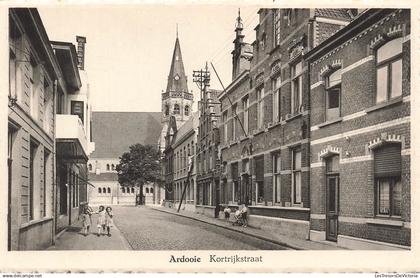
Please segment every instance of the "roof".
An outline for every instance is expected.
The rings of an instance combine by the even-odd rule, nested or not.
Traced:
[[[166,90],[167,92],[171,91],[182,92],[188,92],[187,77],[185,73],[180,45],[178,37],[177,36],[175,43],[170,70],[168,77],[167,89]]]
[[[324,17],[328,18],[335,19],[350,21],[352,18],[350,14],[348,13],[348,9],[315,9],[315,16]]]
[[[396,9],[367,9],[354,18],[350,23],[342,28],[332,35],[327,39],[320,44],[309,51],[310,52],[305,53],[304,58],[310,62],[325,54],[326,52],[349,39],[353,38],[355,34],[357,34],[362,31],[368,26],[381,19],[386,16],[386,14],[390,13]]]
[[[182,125],[177,131],[176,136],[175,145],[177,145],[177,143],[184,139],[184,135],[195,129],[196,126],[198,126],[198,112],[194,112],[188,120],[182,124]]]
[[[88,179],[90,182],[107,181],[118,181],[118,176],[116,172],[104,172],[106,173],[101,173],[98,175],[95,174],[97,173],[89,173]]]
[[[129,146],[138,143],[145,145],[149,144],[157,146],[162,127],[160,112],[92,112],[92,139],[95,143],[95,150],[90,156],[91,159],[98,158],[118,158],[125,152],[129,151]]]

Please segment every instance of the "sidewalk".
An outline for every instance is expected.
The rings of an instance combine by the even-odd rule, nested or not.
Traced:
[[[97,236],[96,215],[92,215],[92,224],[93,224],[90,228],[90,234],[85,237],[82,233],[82,226],[80,221],[69,227],[56,239],[55,245],[49,247],[47,250],[132,250],[129,244],[115,225],[111,229],[111,236],[109,237],[105,235]]]
[[[178,214],[176,209],[172,209],[156,205],[152,206],[146,206],[151,209],[180,216],[185,217],[206,223],[218,226],[229,230],[236,231],[241,233],[288,247],[293,249],[300,250],[343,250],[344,248],[339,247],[331,243],[316,242],[308,240],[304,240],[290,237],[285,235],[278,236],[282,240],[274,239],[270,237],[269,233],[262,231],[264,230],[254,228],[249,226],[245,228],[240,226],[233,226],[232,223],[225,220],[213,218],[200,214],[189,211],[181,210]]]

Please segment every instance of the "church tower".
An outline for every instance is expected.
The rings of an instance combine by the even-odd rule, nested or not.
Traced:
[[[192,114],[193,94],[188,91],[187,81],[187,77],[185,74],[181,51],[179,40],[177,31],[177,35],[174,48],[171,65],[168,77],[166,91],[162,93],[162,105],[161,109],[162,115],[162,125],[163,127],[159,144],[162,151],[165,149],[165,137],[171,116],[174,116],[176,120],[176,124],[177,128],[181,127],[183,123],[189,119]]]

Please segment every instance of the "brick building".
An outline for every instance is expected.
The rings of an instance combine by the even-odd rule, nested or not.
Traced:
[[[310,197],[311,211],[310,218],[311,240],[330,240],[348,248],[367,249],[398,248],[410,245],[410,195],[410,11],[398,9],[370,9],[363,12],[349,24],[305,55],[310,67],[310,114],[311,160],[310,164],[311,182]]]
[[[156,145],[159,139],[162,125],[160,121],[161,112],[95,112],[92,113],[92,137],[95,138],[95,151],[90,155],[88,163],[89,182],[95,186],[89,188],[89,203],[92,205],[135,205],[136,201],[136,196],[139,195],[139,188],[121,186],[118,182],[118,177],[116,169],[116,165],[120,163],[120,158],[124,153],[129,151],[129,147],[137,143],[145,145]],[[143,195],[146,204],[160,204],[164,197],[164,193],[163,189],[160,185],[151,183],[143,186]]]
[[[222,176],[223,184],[223,203],[235,207],[248,202],[250,210],[249,224],[271,230],[274,234],[287,234],[306,239],[309,238],[310,198],[309,163],[310,159],[309,122],[309,90],[308,69],[302,55],[350,22],[355,11],[343,9],[259,9],[259,24],[255,27],[256,38],[251,47],[243,42],[242,25],[240,15],[237,21],[233,55],[233,80],[225,92],[219,95],[222,106],[222,115],[220,124],[221,136],[221,152],[224,171]]]
[[[220,200],[220,162],[219,145],[220,141],[219,130],[217,124],[220,113],[220,103],[217,97],[220,91],[207,88],[209,80],[205,80],[199,105],[199,123],[197,144],[196,157],[197,176],[196,205],[196,212],[213,217],[218,217]]]
[[[8,250],[27,250],[42,249],[51,245],[54,239],[54,187],[55,171],[54,162],[55,144],[54,140],[55,132],[55,125],[56,95],[57,81],[62,73],[55,57],[41,19],[36,9],[18,8],[9,10],[9,66],[8,143]]]

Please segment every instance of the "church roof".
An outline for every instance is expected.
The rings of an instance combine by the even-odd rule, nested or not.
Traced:
[[[188,92],[187,81],[187,77],[185,73],[180,46],[179,40],[177,36],[175,43],[172,59],[170,71],[168,77],[167,89],[166,90],[167,92],[171,91],[182,92]]]
[[[161,120],[161,112],[92,112],[92,138],[95,143],[95,151],[90,155],[90,159],[101,158],[114,158],[118,159],[123,153],[129,151],[129,146],[138,143],[145,145],[148,144],[157,145],[160,135],[162,127]]]

